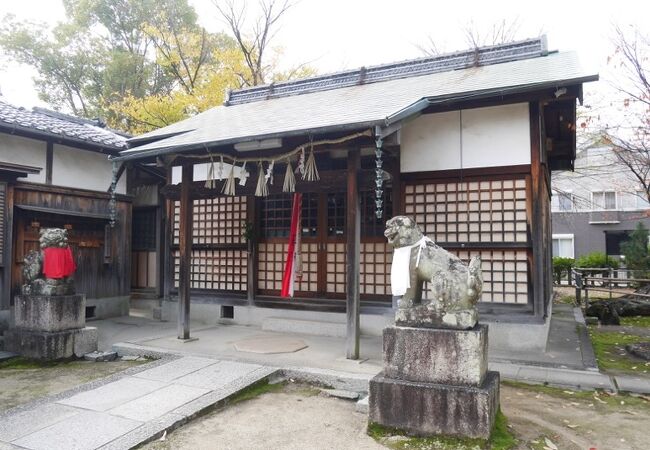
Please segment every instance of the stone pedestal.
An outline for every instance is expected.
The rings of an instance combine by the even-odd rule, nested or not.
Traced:
[[[371,380],[369,396],[369,421],[388,427],[400,429],[412,435],[422,436],[443,435],[489,439],[499,405],[499,373],[487,371],[487,325],[476,325],[473,329],[465,330],[437,329],[433,328],[389,327],[384,330],[384,370]]]
[[[85,296],[81,294],[62,296],[33,296],[27,295],[17,296],[15,300],[15,315],[14,328],[4,332],[6,350],[17,353],[29,358],[44,360],[54,360],[80,356],[97,350],[98,338],[97,328],[85,327]]]

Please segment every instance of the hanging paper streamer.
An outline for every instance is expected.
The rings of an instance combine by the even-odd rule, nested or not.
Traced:
[[[223,156],[220,156],[220,162],[219,164],[216,178],[221,181],[224,177],[224,169]]]
[[[310,152],[310,153],[305,165],[305,172],[303,175],[303,180],[310,181],[317,181],[320,179],[317,168],[313,149],[313,145]]]
[[[239,183],[240,186],[245,186],[248,178],[250,174],[249,173],[246,169],[246,161],[244,161],[242,167],[240,168]]]
[[[290,229],[288,250],[283,279],[282,284],[281,296],[285,298],[294,296],[295,281],[299,281],[296,274],[302,273],[299,267],[300,259],[300,231],[302,194],[298,193],[294,193],[293,198],[291,225]]]
[[[283,186],[283,192],[288,192],[290,193],[295,192],[295,187],[296,181],[294,173],[291,164],[290,160],[287,160],[287,166]]]
[[[211,161],[208,167],[208,173],[206,179],[205,187],[211,189],[215,188],[216,182],[215,183],[214,168],[214,163],[215,162]]]
[[[383,142],[381,137],[376,137],[376,148],[375,152],[376,156],[376,187],[375,192],[376,196],[375,200],[376,206],[376,217],[380,220],[383,216],[383,173],[382,148]]]
[[[255,194],[255,196],[260,197],[264,197],[268,196],[268,187],[266,183],[266,178],[264,172],[263,166],[260,161],[258,164],[258,179]]]
[[[267,167],[267,169],[265,177],[269,184],[272,185],[273,185],[273,172],[275,160],[271,160],[271,161]]]
[[[296,169],[296,173],[301,175],[304,180],[305,168],[305,151],[304,147],[302,147],[299,154],[299,161]]]
[[[231,166],[231,169],[228,177],[222,189],[222,193],[226,195],[234,196],[235,194],[235,189],[234,170],[236,161],[235,160]]]

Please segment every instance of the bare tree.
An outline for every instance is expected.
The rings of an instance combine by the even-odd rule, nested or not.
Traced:
[[[520,30],[521,24],[518,18],[511,21],[505,19],[494,23],[487,29],[482,28],[472,21],[461,28],[465,40],[470,49],[474,49],[485,46],[497,45],[512,42],[516,40]],[[426,43],[416,46],[425,56],[437,56],[445,51],[440,46],[433,37],[429,35]]]
[[[252,86],[266,83],[265,79],[270,69],[265,63],[265,56],[270,42],[276,34],[279,20],[294,4],[288,0],[259,0],[260,14],[249,27],[247,21],[246,4],[238,8],[235,5],[235,0],[213,0],[214,5],[229,27],[245,59],[246,65],[250,72],[250,79],[243,80],[245,84]]]
[[[604,141],[612,146],[618,162],[629,170],[632,175],[639,184],[646,198],[650,203],[650,91],[648,57],[650,57],[650,38],[633,27],[627,34],[620,27],[616,27],[614,33],[615,54],[610,60],[615,66],[616,72],[622,76],[612,83],[621,97],[617,100],[620,107],[620,124],[603,126],[602,133]]]

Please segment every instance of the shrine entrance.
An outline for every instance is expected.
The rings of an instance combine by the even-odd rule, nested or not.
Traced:
[[[346,192],[321,193],[306,193],[302,194],[301,223],[301,259],[302,279],[296,285],[296,297],[345,300],[346,289]],[[257,264],[257,293],[261,295],[280,296],[288,244],[293,196],[289,194],[276,194],[260,199],[258,259]],[[360,193],[361,207],[361,263],[360,284],[362,298],[390,301],[389,274],[391,252],[383,235],[385,219],[376,219],[374,212],[374,192],[366,191]],[[386,202],[388,215],[392,208],[390,189],[386,189]]]

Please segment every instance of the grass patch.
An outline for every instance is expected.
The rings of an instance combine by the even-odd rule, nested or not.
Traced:
[[[387,427],[374,423],[369,423],[367,431],[368,435],[384,446],[397,450],[480,450],[484,449],[501,450],[508,450],[514,448],[518,442],[508,429],[507,420],[500,410],[498,411],[494,426],[489,440],[477,438],[461,438],[448,436],[426,437],[414,437],[406,435],[405,431]]]
[[[642,360],[631,355],[625,350],[625,345],[645,341],[649,338],[629,334],[624,331],[603,331],[595,326],[589,326],[589,333],[597,360],[600,368],[606,371],[613,371],[638,375],[648,374],[650,369],[650,362]]]
[[[23,370],[49,368],[71,364],[75,362],[74,360],[50,361],[42,361],[25,358],[20,356],[0,362],[0,370],[5,369]]]
[[[253,399],[263,394],[268,393],[278,392],[284,390],[284,383],[270,384],[267,379],[263,381],[255,384],[254,384],[242,390],[232,397],[228,402],[229,405],[233,405],[239,403]]]
[[[575,296],[573,295],[559,295],[555,297],[554,303],[559,304],[567,304],[574,305],[575,303]]]
[[[650,328],[650,316],[631,316],[629,317],[620,317],[621,325],[626,326],[646,328]]]

